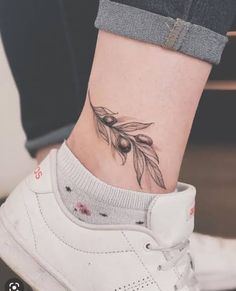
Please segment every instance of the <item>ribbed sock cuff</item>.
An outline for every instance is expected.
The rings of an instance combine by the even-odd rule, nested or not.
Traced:
[[[140,210],[148,209],[149,206],[154,197],[156,197],[156,194],[134,191],[118,188],[107,184],[96,177],[84,167],[78,159],[74,155],[66,144],[65,141],[57,153],[57,164],[59,164],[61,169],[63,168],[67,174],[67,178],[76,185],[76,187],[88,195],[93,197],[96,200],[110,205],[116,207],[128,208]]]

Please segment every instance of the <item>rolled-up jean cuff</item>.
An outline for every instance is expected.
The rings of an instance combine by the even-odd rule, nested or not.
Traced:
[[[94,25],[99,29],[133,39],[158,45],[165,48],[177,51],[213,64],[217,64],[220,62],[221,56],[228,39],[227,37],[202,26],[190,23],[181,19],[175,19],[127,5],[110,1],[111,0],[100,0],[99,11]]]
[[[58,129],[57,129],[46,134],[31,140],[27,140],[25,145],[27,149],[31,156],[31,157],[35,157],[36,154],[38,150],[39,150],[50,145],[62,143],[65,139],[67,139],[71,132],[75,124],[70,124],[66,126]]]

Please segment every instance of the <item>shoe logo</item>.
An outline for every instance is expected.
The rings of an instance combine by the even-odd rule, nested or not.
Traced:
[[[190,210],[190,217],[192,217],[195,213],[195,206],[193,206]]]
[[[18,279],[14,278],[12,279],[10,279],[6,282],[5,287],[5,291],[24,291],[24,287],[23,283]]]
[[[190,220],[194,217],[195,213],[195,203],[190,209],[188,213],[188,219],[186,220]]]
[[[35,179],[40,179],[41,178],[43,174],[40,167],[37,167],[34,171]]]

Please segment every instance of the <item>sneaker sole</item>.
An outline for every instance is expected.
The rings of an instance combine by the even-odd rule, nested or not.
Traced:
[[[65,285],[61,283],[53,276],[31,255],[29,253],[23,246],[24,245],[19,238],[16,239],[12,234],[6,224],[5,219],[3,219],[3,210],[1,206],[0,211],[0,258],[19,276],[35,291],[43,291],[47,290],[58,291],[68,291],[72,289],[62,286]]]

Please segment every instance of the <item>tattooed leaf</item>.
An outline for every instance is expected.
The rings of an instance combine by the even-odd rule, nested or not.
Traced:
[[[113,112],[110,110],[104,107],[93,107],[94,110],[96,114],[97,114],[101,117],[107,115],[114,115],[118,113]]]
[[[115,131],[111,130],[110,133],[111,143],[117,150],[118,148],[117,142],[118,140],[119,134]]]
[[[116,151],[117,151],[115,146],[113,142],[111,140],[111,149],[113,158],[115,158]]]
[[[159,165],[159,158],[157,154],[153,148],[154,147],[145,144],[137,143],[136,144],[139,148],[144,154],[146,156],[151,159],[154,159]]]
[[[148,123],[132,122],[128,122],[130,123],[125,123],[117,126],[116,128],[119,130],[125,131],[126,132],[130,132],[138,130],[141,130],[146,128],[150,126],[153,123]]]
[[[127,153],[125,153],[118,151],[118,153],[122,160],[122,165],[124,165],[127,159]]]
[[[144,171],[144,159],[143,154],[134,144],[133,147],[133,161],[134,167],[136,174],[137,180],[140,187],[142,188],[141,185],[141,181]]]
[[[118,114],[113,112],[109,109],[104,107],[99,106],[97,107],[98,106],[93,106],[92,101],[91,103],[91,99],[90,90],[88,90],[88,94],[89,100],[91,107],[96,114],[100,117],[104,116],[105,115],[111,115]]]
[[[101,121],[97,120],[97,129],[99,133],[105,141],[109,144],[109,138],[106,128]]]
[[[133,164],[138,184],[141,188],[142,179],[144,174],[148,174],[150,177],[156,184],[165,189],[165,185],[162,174],[159,167],[159,158],[154,147],[152,138],[145,134],[139,133],[134,135],[132,132],[146,129],[154,123],[130,122],[124,123],[120,117],[114,117],[113,115],[117,114],[106,108],[99,106],[97,107],[92,105],[90,93],[88,90],[88,95],[91,107],[93,111],[96,124],[96,129],[99,136],[111,145],[112,154],[115,159],[118,153],[122,161],[122,166],[126,163],[129,151],[130,153],[133,148]]]
[[[111,141],[111,145],[114,152],[119,154],[120,157],[122,161],[122,165],[124,165],[127,159],[127,153],[123,152],[120,152],[118,145],[119,133],[115,131],[111,130],[110,133]]]
[[[151,160],[147,158],[145,160],[148,171],[150,175],[156,184],[160,186],[162,188],[166,189],[162,174],[159,167],[156,163]]]

